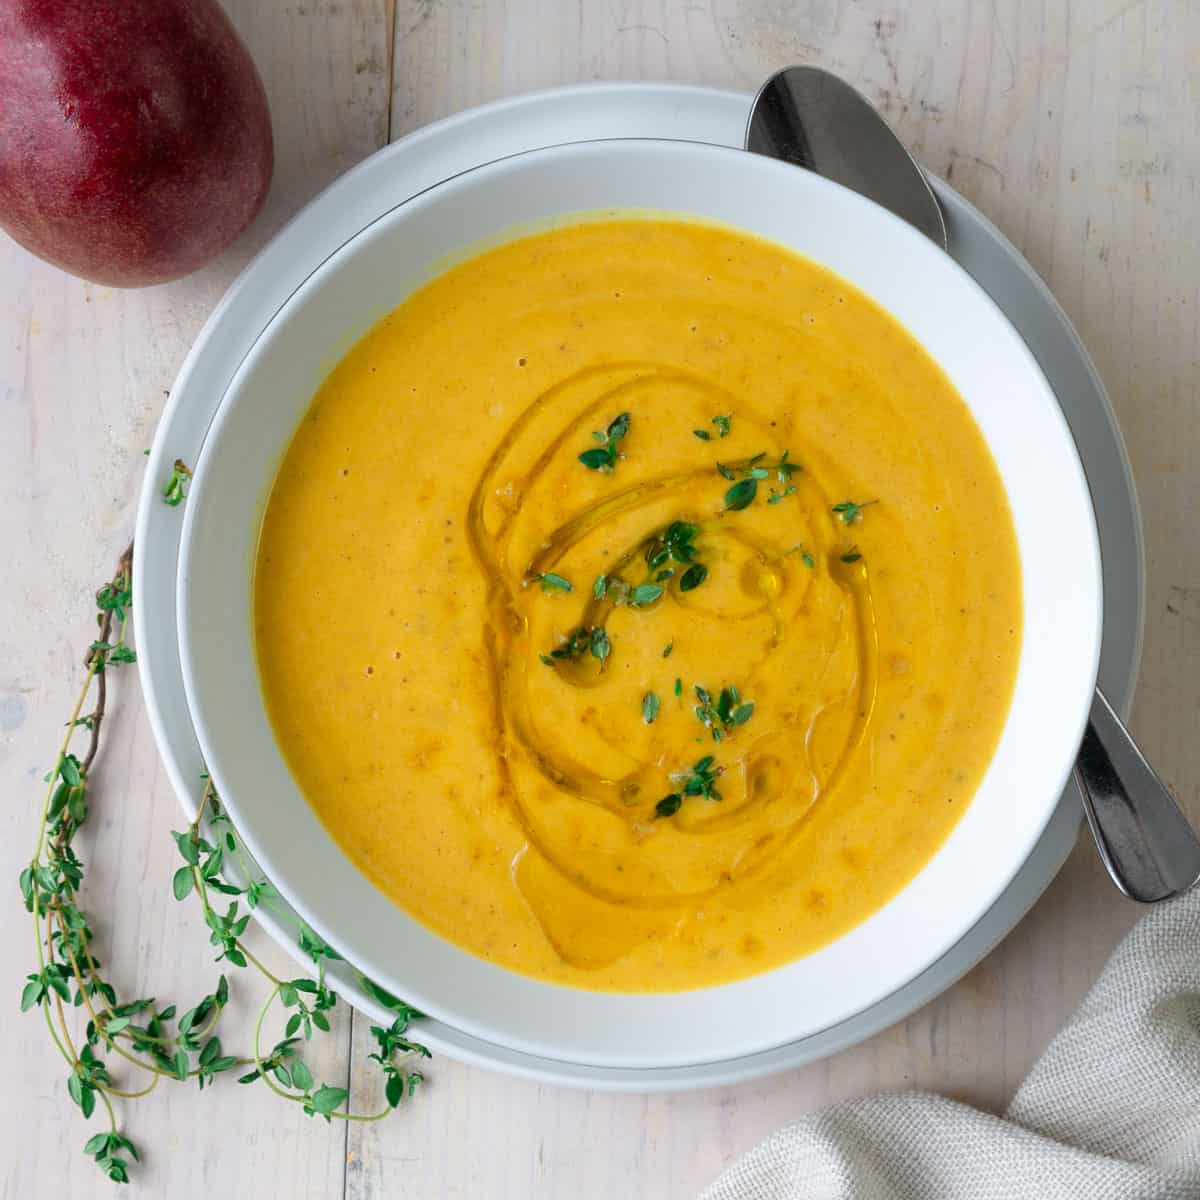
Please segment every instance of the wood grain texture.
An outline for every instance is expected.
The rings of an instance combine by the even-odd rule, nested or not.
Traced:
[[[228,6],[268,85],[276,136],[276,177],[267,210],[248,236],[202,273],[170,285],[130,293],[89,285],[39,263],[0,235],[0,537],[8,580],[0,638],[0,786],[7,801],[0,813],[0,875],[12,881],[32,850],[34,811],[81,676],[82,651],[93,635],[90,594],[109,574],[130,535],[147,448],[169,384],[211,307],[259,243],[327,182],[386,141],[389,105],[390,6],[382,0],[231,1]],[[84,903],[100,914],[98,955],[123,992],[176,999],[187,1009],[213,988],[218,974],[197,905],[176,905],[169,896],[175,853],[167,831],[183,824],[176,800],[160,770],[133,673],[113,674],[111,721],[95,777],[94,817],[76,849],[93,868]],[[341,1196],[345,1171],[345,1125],[327,1125],[226,1078],[213,1093],[163,1082],[152,1096],[128,1106],[128,1131],[146,1155],[130,1189],[134,1195],[188,1197],[205,1194]],[[104,1124],[99,1112],[87,1123],[67,1096],[65,1071],[36,1016],[18,1017],[16,1000],[23,975],[35,966],[31,924],[10,890],[0,946],[6,964],[4,1042],[11,1080],[0,1096],[0,1196],[116,1195],[80,1148]],[[226,1046],[244,1048],[252,1031],[257,984],[234,979],[234,1001],[221,1030]],[[314,1061],[313,1070],[335,1084],[346,1079],[351,1020],[346,1010]],[[286,957],[261,934],[251,942],[273,969],[285,969]],[[133,1071],[115,1081],[144,1086]]]
[[[838,70],[883,109],[906,144],[1000,225],[1048,281],[1093,353],[1125,428],[1144,510],[1149,566],[1148,626],[1134,728],[1195,819],[1200,817],[1199,671],[1200,549],[1190,531],[1200,437],[1193,401],[1199,374],[1200,252],[1190,226],[1197,201],[1200,11],[1186,0],[935,0],[919,5],[860,0],[419,0],[239,2],[230,6],[268,80],[279,141],[280,171],[265,220],[222,261],[184,283],[128,294],[74,282],[0,242],[0,405],[0,539],[10,566],[6,620],[0,628],[0,779],[10,800],[0,816],[5,867],[14,875],[26,851],[36,791],[68,694],[90,592],[127,534],[146,447],[168,383],[207,311],[247,254],[319,186],[384,140],[478,102],[536,87],[594,79],[651,78],[753,88],[769,70],[796,60]],[[548,1089],[437,1059],[419,1104],[381,1125],[325,1128],[226,1083],[210,1097],[173,1089],[138,1105],[132,1126],[152,1156],[134,1188],[147,1195],[198,1196],[213,1182],[257,1195],[498,1199],[688,1196],[763,1134],[818,1105],[880,1088],[926,1086],[999,1110],[1138,913],[1109,887],[1088,844],[1080,844],[1057,882],[1007,941],[954,989],[900,1025],[831,1060],[757,1084],[673,1097],[610,1096]],[[121,917],[121,942],[110,952],[120,976],[186,997],[211,985],[196,916],[165,902],[172,862],[166,830],[179,823],[136,696],[121,684],[104,770],[95,900]],[[5,1045],[22,1083],[0,1098],[0,1137],[16,1166],[4,1178],[4,1195],[91,1194],[100,1186],[77,1149],[88,1132],[67,1097],[43,1039],[14,1016]],[[332,1046],[320,1066],[374,1100],[365,1021]],[[2,930],[13,998],[30,949],[25,922],[11,919]],[[119,872],[110,850],[126,848]]]

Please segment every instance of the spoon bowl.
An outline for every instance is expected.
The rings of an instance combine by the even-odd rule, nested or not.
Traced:
[[[941,209],[920,167],[883,118],[863,96],[839,77],[815,67],[794,66],[775,73],[762,85],[752,105],[745,141],[746,150],[787,161],[818,173],[870,199],[916,227],[944,250],[948,247],[947,232]]]

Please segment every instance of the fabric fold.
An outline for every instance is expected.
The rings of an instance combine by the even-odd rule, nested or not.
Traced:
[[[1110,1200],[1200,1200],[1200,891],[1154,908],[1121,943],[1087,997],[1027,1076],[1003,1119],[931,1094],[913,1092],[883,1094],[836,1105],[782,1128],[728,1168],[704,1194],[703,1200]]]

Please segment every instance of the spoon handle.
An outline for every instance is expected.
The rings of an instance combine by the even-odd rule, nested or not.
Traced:
[[[1200,840],[1162,781],[1154,771],[1101,691],[1097,690],[1074,772],[1083,795],[1087,818],[1104,863],[1114,883],[1127,896],[1145,904],[1159,901],[1189,890],[1200,878]]]

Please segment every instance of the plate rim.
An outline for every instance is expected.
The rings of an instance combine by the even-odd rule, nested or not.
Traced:
[[[594,99],[613,100],[643,99],[650,93],[676,100],[702,97],[729,106],[731,112],[734,107],[740,109],[739,124],[744,121],[744,111],[750,97],[727,90],[647,83],[617,84],[595,84],[552,89],[539,93],[531,93],[498,101],[491,105],[457,114],[384,148],[333,184],[285,227],[279,237],[290,229],[315,205],[329,198],[329,192],[340,187],[377,160],[399,155],[412,138],[432,135],[460,125],[468,124],[482,115],[495,115],[516,107],[529,106],[569,96],[576,97],[586,93]],[[259,261],[257,258],[242,274],[211,315],[184,364],[156,437],[155,451],[151,458],[151,468],[139,507],[138,520],[139,541],[148,528],[151,514],[147,509],[157,501],[157,487],[155,483],[159,473],[153,469],[157,458],[160,470],[165,457],[165,432],[178,416],[177,409],[186,390],[190,370],[204,350],[213,331],[236,298]],[[1108,398],[1091,362],[1069,322],[1042,282],[1023,259],[991,224],[950,189],[946,188],[966,209],[973,217],[991,231],[994,240],[1030,276],[1030,280],[1057,311],[1060,325],[1071,335],[1076,353],[1092,375],[1093,389],[1101,398],[1107,420],[1118,451],[1117,457],[1121,464],[1135,520],[1137,526],[1136,495],[1131,488],[1131,474]],[[673,1068],[624,1068],[617,1073],[639,1075],[669,1073]],[[1140,638],[1141,623],[1140,618],[1144,600],[1143,573],[1139,571],[1136,606],[1138,610],[1137,630]],[[604,1081],[594,1078],[564,1079],[559,1075],[553,1075],[558,1082],[578,1082],[583,1085],[595,1086]],[[484,1057],[484,1065],[496,1066],[496,1049],[502,1052],[506,1049],[489,1043],[486,1047],[491,1053]],[[173,760],[173,753],[164,753],[168,771],[173,777],[179,774],[179,764]],[[470,1048],[445,1046],[448,1053],[461,1058],[471,1058]],[[616,1082],[614,1086],[626,1086],[644,1089],[651,1081],[644,1079]],[[786,1051],[788,1046],[801,1047],[813,1038],[807,1038],[763,1053],[770,1055]],[[745,1059],[733,1059],[703,1065],[717,1070],[723,1063],[735,1067],[740,1063],[745,1063]],[[155,736],[161,748],[171,744],[159,727],[155,727]],[[896,1013],[881,1020],[875,1028],[900,1018],[904,1013]],[[835,1034],[839,1026],[833,1026],[811,1037],[822,1037]],[[190,793],[184,787],[176,786],[186,807]],[[574,1065],[551,1060],[554,1067],[560,1070]],[[705,135],[696,137],[690,140],[711,141],[711,131],[706,131]],[[905,1013],[929,998],[925,995],[918,999],[914,1005],[905,1007]],[[152,708],[151,695],[152,687],[147,687],[147,708]],[[544,1078],[544,1073],[536,1065],[529,1072]],[[152,725],[158,726],[157,717],[162,715],[156,711],[151,714]],[[362,1004],[356,995],[356,1004],[370,1011],[370,1003]],[[935,986],[935,992],[952,981],[948,979]],[[753,1072],[760,1073],[771,1068],[767,1064]],[[964,942],[973,936],[970,930],[962,937]],[[285,937],[280,939],[290,949],[289,941]],[[874,1029],[866,1029],[860,1036],[865,1036]],[[851,1023],[859,1018],[851,1018],[842,1024]],[[790,1064],[782,1062],[774,1065],[782,1067]],[[514,1063],[508,1062],[508,1069],[514,1069]],[[694,1082],[699,1085],[706,1081],[698,1079]],[[1136,546],[1140,564],[1140,546]],[[1119,697],[1124,689],[1117,688]],[[144,589],[139,589],[139,594],[146,594]],[[928,970],[936,968],[935,962]],[[272,929],[273,936],[280,936]],[[854,1035],[847,1035],[847,1042]],[[1034,894],[1040,894],[1040,886]],[[992,942],[984,949],[990,949]],[[734,1072],[741,1077],[742,1072]]]

